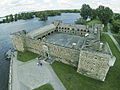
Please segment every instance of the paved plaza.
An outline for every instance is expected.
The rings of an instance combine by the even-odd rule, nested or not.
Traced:
[[[45,84],[50,83],[53,87],[56,90],[66,90],[65,88],[57,76],[53,70],[51,66],[43,61],[42,62],[42,66],[40,65],[38,66],[37,64],[38,60],[36,59],[29,61],[24,63],[14,59],[17,57],[13,57],[12,60],[13,58],[13,65],[12,70],[13,70],[12,74],[13,72],[12,77],[12,90],[31,90],[35,88],[39,87]]]

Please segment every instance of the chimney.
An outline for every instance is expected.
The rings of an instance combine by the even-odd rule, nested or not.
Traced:
[[[103,48],[104,43],[100,42],[100,45],[99,50],[102,50]]]
[[[75,50],[76,44],[77,43],[72,43],[72,48],[74,48]]]

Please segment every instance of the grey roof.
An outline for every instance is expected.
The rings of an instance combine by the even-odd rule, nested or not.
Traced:
[[[27,36],[31,36],[29,37],[34,38],[36,36],[46,32],[52,29],[55,29],[57,27],[53,24],[51,24],[46,26],[45,26],[36,30],[32,31],[27,34]]]
[[[69,26],[69,28],[82,29],[86,29],[86,25],[82,25],[70,24],[62,24],[62,23],[57,26],[59,27],[64,27],[68,28]]]

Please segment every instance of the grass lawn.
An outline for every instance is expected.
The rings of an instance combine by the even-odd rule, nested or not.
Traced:
[[[113,35],[116,40],[119,44],[120,46],[120,35],[118,36]]]
[[[101,41],[107,41],[110,46],[114,56],[116,56],[117,59],[115,63],[115,64],[116,65],[111,68],[110,69],[108,73],[105,81],[104,82],[92,79],[77,73],[76,70],[77,69],[68,65],[62,64],[64,63],[54,62],[52,65],[53,68],[57,75],[60,79],[66,88],[68,90],[120,90],[120,53],[111,39],[108,35],[104,34],[103,33],[103,37],[102,35]]]
[[[97,19],[89,21],[87,23],[88,25],[95,24],[102,24],[100,20],[95,20]]]
[[[52,86],[50,84],[46,84],[38,88],[32,90],[54,90]]]
[[[103,31],[106,32],[107,32],[107,26],[104,26]]]
[[[40,55],[27,51],[24,52],[18,51],[17,58],[17,60],[24,62],[26,62],[35,58]]]

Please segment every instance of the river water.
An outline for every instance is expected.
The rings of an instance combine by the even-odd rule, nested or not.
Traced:
[[[9,64],[10,62],[6,60],[5,61],[4,53],[10,49],[11,47],[12,49],[12,43],[10,38],[10,34],[14,32],[16,32],[22,30],[31,31],[35,29],[37,29],[46,25],[50,24],[52,21],[57,20],[62,20],[64,24],[65,23],[68,23],[73,24],[75,20],[78,20],[76,19],[80,18],[80,14],[78,13],[63,13],[59,16],[56,16],[48,17],[48,20],[46,21],[39,21],[39,19],[37,18],[32,19],[28,20],[20,20],[16,22],[6,23],[4,24],[0,24],[0,90],[8,90],[8,82],[9,68]]]

